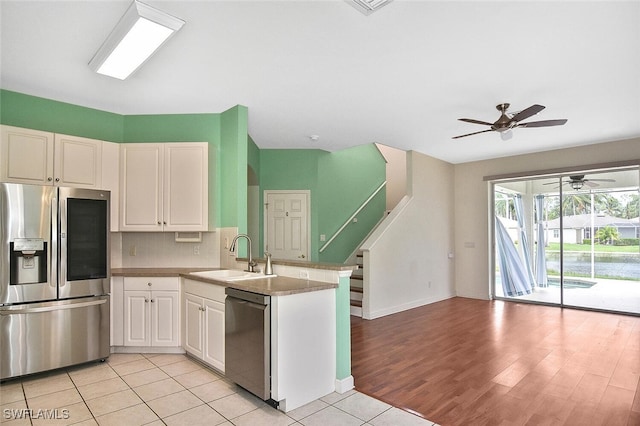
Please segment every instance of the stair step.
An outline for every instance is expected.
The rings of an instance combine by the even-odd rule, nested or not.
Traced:
[[[358,269],[354,270],[350,278],[351,282],[350,289],[351,296],[350,301],[350,313],[355,316],[362,317],[362,300],[364,291],[362,287],[364,278],[363,276],[364,260],[364,256],[362,252],[356,254],[356,262]]]

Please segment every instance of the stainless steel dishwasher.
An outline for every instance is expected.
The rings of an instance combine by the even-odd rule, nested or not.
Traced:
[[[225,291],[227,296],[225,303],[225,376],[240,386],[273,405],[270,395],[271,386],[270,363],[270,296],[235,289],[227,287]]]

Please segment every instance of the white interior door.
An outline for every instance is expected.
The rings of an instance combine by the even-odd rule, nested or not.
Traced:
[[[265,251],[270,252],[275,259],[292,259],[301,260],[309,258],[309,221],[309,191],[265,191]]]

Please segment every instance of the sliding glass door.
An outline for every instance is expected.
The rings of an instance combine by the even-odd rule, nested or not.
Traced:
[[[640,171],[636,167],[619,170],[603,170],[494,182],[493,187],[494,207],[493,222],[495,246],[494,257],[494,296],[498,298],[573,307],[640,314],[640,236],[639,199]]]

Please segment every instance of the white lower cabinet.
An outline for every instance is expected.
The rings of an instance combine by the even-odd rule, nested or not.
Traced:
[[[179,279],[168,277],[124,277],[124,346],[155,347],[180,347],[179,324]]]
[[[183,348],[190,354],[222,372],[225,370],[225,306],[224,302],[225,296],[224,287],[185,279],[183,283],[183,314]]]

